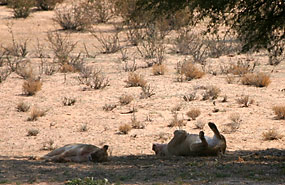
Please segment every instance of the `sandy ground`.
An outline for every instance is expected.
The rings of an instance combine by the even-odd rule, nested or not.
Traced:
[[[45,180],[30,180],[19,174],[24,174],[26,169],[29,173],[41,174],[28,170],[32,166],[41,165],[44,169],[45,163],[26,160],[30,156],[41,156],[49,152],[41,149],[51,140],[54,142],[53,147],[59,147],[71,143],[87,143],[99,146],[106,144],[110,145],[110,155],[127,166],[131,166],[124,157],[129,155],[130,161],[140,164],[141,159],[135,160],[131,157],[138,156],[159,165],[157,161],[162,161],[160,170],[165,168],[164,163],[175,165],[167,160],[153,158],[152,143],[168,143],[177,127],[171,128],[167,126],[173,118],[171,111],[176,105],[181,107],[177,117],[187,119],[186,113],[192,108],[200,108],[201,114],[195,121],[186,120],[188,125],[181,127],[191,133],[199,133],[199,129],[195,129],[195,122],[215,122],[227,139],[229,155],[231,159],[241,151],[247,151],[247,155],[254,152],[273,148],[281,151],[281,175],[276,183],[281,183],[284,178],[284,163],[285,137],[279,140],[263,141],[262,133],[274,128],[281,134],[285,134],[285,121],[276,119],[271,107],[285,104],[285,92],[280,90],[285,89],[285,66],[284,62],[274,68],[268,64],[268,57],[263,54],[224,56],[214,59],[207,59],[207,67],[212,66],[215,70],[221,64],[228,64],[239,59],[244,60],[249,59],[259,63],[255,70],[257,72],[264,72],[270,74],[271,84],[265,88],[241,85],[240,83],[228,84],[226,80],[226,75],[215,75],[207,74],[201,79],[184,82],[176,82],[176,63],[183,60],[185,56],[167,53],[165,63],[168,69],[165,75],[159,76],[153,76],[151,68],[142,68],[137,70],[153,88],[155,95],[147,99],[140,99],[141,87],[134,87],[126,88],[126,80],[129,74],[122,69],[124,65],[120,60],[120,52],[113,54],[99,54],[94,58],[86,58],[85,63],[101,69],[109,80],[111,85],[104,89],[83,91],[84,85],[80,85],[77,79],[78,73],[57,73],[51,76],[44,75],[41,77],[43,84],[42,90],[34,96],[27,97],[22,95],[22,85],[24,80],[13,72],[0,86],[0,161],[3,171],[0,170],[0,179],[3,183],[20,182],[31,182],[45,184],[45,181],[63,183],[59,178],[36,178]],[[38,39],[46,48],[47,52],[51,54],[46,39],[47,31],[54,31],[60,28],[52,20],[53,12],[36,12],[26,19],[13,19],[11,10],[1,6],[0,11],[0,44],[4,46],[11,44],[11,36],[8,32],[7,23],[13,23],[14,38],[18,41],[29,39],[28,46],[29,52],[27,58],[37,66],[39,60],[36,56],[35,46]],[[75,52],[84,52],[83,43],[87,45],[92,53],[99,53],[92,45],[101,45],[88,32],[69,33],[71,40],[78,42]],[[17,112],[16,106],[21,101],[38,108],[48,110],[45,116],[41,117],[36,121],[27,121],[30,112]],[[119,128],[122,124],[131,123],[132,114],[124,114],[134,107],[139,111],[135,113],[136,118],[145,125],[145,129],[132,129],[127,135],[119,134]],[[221,89],[221,93],[214,105],[212,100],[201,101],[204,90],[200,87],[213,85]],[[242,121],[239,129],[235,132],[223,132],[230,121],[229,116],[234,113],[238,113]],[[56,168],[55,173],[67,168],[73,169],[95,169],[91,165],[63,164],[56,165],[48,164],[50,172]],[[243,95],[249,95],[255,102],[248,107],[243,107],[235,100]],[[120,106],[119,97],[125,94],[132,95],[135,99],[130,105]],[[190,102],[185,102],[182,97],[197,90],[198,99]],[[72,106],[63,106],[64,97],[76,98],[76,103]],[[107,104],[117,104],[116,108],[111,111],[104,111],[103,106]],[[152,182],[139,177],[140,181],[132,180],[125,182],[142,184]],[[183,161],[191,163],[193,159],[175,158],[178,164],[185,165]],[[130,48],[128,54],[131,59],[135,56],[140,57],[134,48]],[[36,136],[27,136],[29,129],[37,129],[40,133]],[[109,166],[103,164],[104,172],[111,167],[114,171],[116,167],[115,162]],[[113,29],[111,24],[97,26],[103,30]],[[248,183],[242,178],[238,179],[238,183],[227,181],[230,184]],[[23,171],[18,173],[12,166],[21,166]],[[81,126],[87,124],[87,132],[80,132]],[[206,125],[204,129],[206,135],[213,135]],[[85,170],[85,173],[78,172],[82,177],[91,175]],[[225,94],[228,98],[226,103],[221,102]],[[19,178],[11,177],[10,173],[17,174]],[[205,160],[211,163],[216,159],[210,158]],[[73,172],[67,176],[71,178],[77,172]],[[153,182],[161,181],[167,184],[162,178]],[[122,35],[122,44],[126,41]],[[212,111],[219,108],[219,112]],[[264,180],[264,184],[271,183]],[[197,180],[198,184],[204,182]],[[124,182],[123,178],[118,180]],[[103,177],[104,173],[98,176]],[[219,182],[215,180],[211,183]]]

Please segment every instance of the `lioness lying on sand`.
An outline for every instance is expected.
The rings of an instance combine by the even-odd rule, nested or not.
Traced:
[[[174,133],[174,138],[167,144],[153,144],[152,150],[153,149],[156,155],[167,156],[175,155],[176,156],[213,156],[217,155],[224,154],[226,149],[226,140],[224,136],[220,134],[220,133],[215,124],[211,122],[207,123],[211,129],[214,133],[214,135],[211,139],[211,137],[204,136],[204,132],[200,131],[199,135],[195,134],[190,134],[183,130],[176,130]]]
[[[58,148],[42,157],[40,158],[46,161],[57,162],[85,162],[89,161],[96,162],[103,162],[108,160],[108,155],[107,151],[108,149],[108,145],[104,145],[101,149],[93,145],[85,144],[70,144],[62,147]]]

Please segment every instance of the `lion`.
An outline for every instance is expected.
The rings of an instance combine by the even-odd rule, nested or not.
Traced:
[[[101,148],[98,147],[93,145],[87,144],[69,144],[62,147],[56,149],[40,158],[40,159],[44,160],[48,162],[76,162],[78,163],[90,161],[95,162],[104,162],[108,160],[108,155],[107,151],[109,146],[105,145]]]
[[[220,134],[220,133],[215,124],[209,121],[208,125],[214,133],[214,135],[211,139],[211,137],[204,136],[204,132],[200,131],[199,135],[195,134],[190,134],[188,133],[184,130],[177,130],[174,132],[174,136],[172,140],[167,144],[153,144],[152,148],[153,149],[156,155],[165,156],[173,156],[171,155],[178,156],[215,156],[222,155],[225,153],[226,149],[226,140],[224,136]]]

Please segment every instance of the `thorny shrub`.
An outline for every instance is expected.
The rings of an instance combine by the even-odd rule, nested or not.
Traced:
[[[13,13],[15,18],[26,18],[30,15],[31,11],[31,9],[34,5],[34,1],[32,0],[8,0],[8,6],[12,8],[13,9]]]
[[[91,89],[95,89],[95,90],[99,89],[103,89],[108,86],[109,86],[109,82],[108,78],[106,78],[102,71],[98,69],[94,69],[91,67],[84,67],[82,71],[80,73],[78,79],[80,82],[80,83],[85,85],[91,88]]]

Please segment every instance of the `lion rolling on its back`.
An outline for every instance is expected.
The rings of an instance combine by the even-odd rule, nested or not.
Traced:
[[[200,131],[199,135],[195,134],[190,134],[183,130],[177,130],[174,132],[174,136],[172,140],[167,144],[153,144],[152,148],[156,154],[156,155],[167,156],[175,155],[176,156],[214,156],[222,154],[224,154],[226,149],[226,140],[224,136],[220,134],[220,133],[215,124],[211,122],[207,123],[211,129],[214,133],[214,135],[211,139],[211,137],[204,136],[204,132]]]
[[[85,162],[89,161],[96,162],[103,162],[108,160],[108,155],[107,151],[108,149],[108,145],[105,145],[101,148],[98,147],[93,145],[85,144],[69,144],[54,150],[51,152],[40,158],[46,161],[53,162]]]

